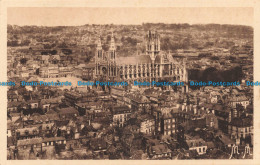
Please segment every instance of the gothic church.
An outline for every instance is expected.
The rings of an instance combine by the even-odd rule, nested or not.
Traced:
[[[121,57],[117,55],[116,48],[115,40],[112,32],[112,35],[109,50],[105,52],[102,48],[101,38],[99,38],[97,46],[97,51],[95,57],[95,78],[99,78],[102,77],[108,80],[133,81],[156,81],[165,79],[169,80],[179,82],[177,81],[188,82],[188,75],[186,70],[186,66],[184,61],[179,62],[173,59],[173,57],[168,53],[164,52],[160,50],[160,35],[155,31],[148,31],[145,37],[146,50],[145,54],[138,55],[129,57]]]

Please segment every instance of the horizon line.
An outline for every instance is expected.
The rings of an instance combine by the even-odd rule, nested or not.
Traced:
[[[213,23],[193,23],[195,24],[187,23],[163,23],[159,22],[157,23],[149,22],[145,22],[147,23],[135,24],[119,24],[115,23],[105,24],[99,24],[93,23],[78,25],[52,25],[54,26],[50,25],[33,25],[35,24],[27,25],[23,25],[13,24],[7,23],[7,25],[16,26],[21,26],[19,27],[28,26],[45,27],[74,27],[90,25],[93,26],[93,25],[102,26],[106,25],[115,26],[143,26],[143,24],[157,24],[174,25],[182,25],[187,24],[191,26],[196,25],[223,25],[240,26],[244,26],[254,28],[254,26],[253,25],[237,24],[229,24]]]

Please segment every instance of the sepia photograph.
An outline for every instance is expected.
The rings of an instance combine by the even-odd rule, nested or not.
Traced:
[[[250,7],[7,7],[7,36],[6,40],[7,50],[6,64],[7,68],[7,79],[0,82],[0,86],[7,86],[7,103],[7,120],[2,122],[7,125],[6,135],[7,141],[3,150],[7,151],[6,160],[173,160],[231,160],[245,159],[252,160],[255,154],[254,137],[254,88],[260,84],[254,76],[254,8]]]

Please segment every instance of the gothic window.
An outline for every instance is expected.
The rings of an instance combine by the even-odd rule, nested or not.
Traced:
[[[134,69],[134,78],[136,78],[137,74],[136,76],[137,72],[137,66],[135,64]]]
[[[102,53],[99,49],[98,53],[98,57],[101,58],[102,57]]]
[[[127,75],[128,70],[127,66],[125,66],[125,72]]]
[[[120,70],[120,75],[124,74],[123,73],[123,67],[121,65]]]
[[[129,68],[129,72],[132,73],[132,65],[130,65]]]
[[[148,76],[149,76],[150,68],[149,67],[149,63],[147,66],[147,73],[146,71],[147,75]]]

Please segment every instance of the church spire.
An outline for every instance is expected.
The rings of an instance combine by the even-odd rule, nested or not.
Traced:
[[[110,60],[115,61],[116,52],[115,41],[113,32],[112,31],[111,40],[109,51],[110,55]]]
[[[158,31],[151,31],[149,30],[147,34],[146,41],[146,54],[151,56],[152,61],[154,61],[156,57],[160,52],[160,37],[158,33],[156,32]]]
[[[97,46],[97,50],[102,50],[101,36],[99,36]]]
[[[99,36],[97,46],[97,58],[103,58],[102,44],[101,41],[101,36]]]
[[[113,31],[111,37],[110,50],[115,50],[115,41]]]

